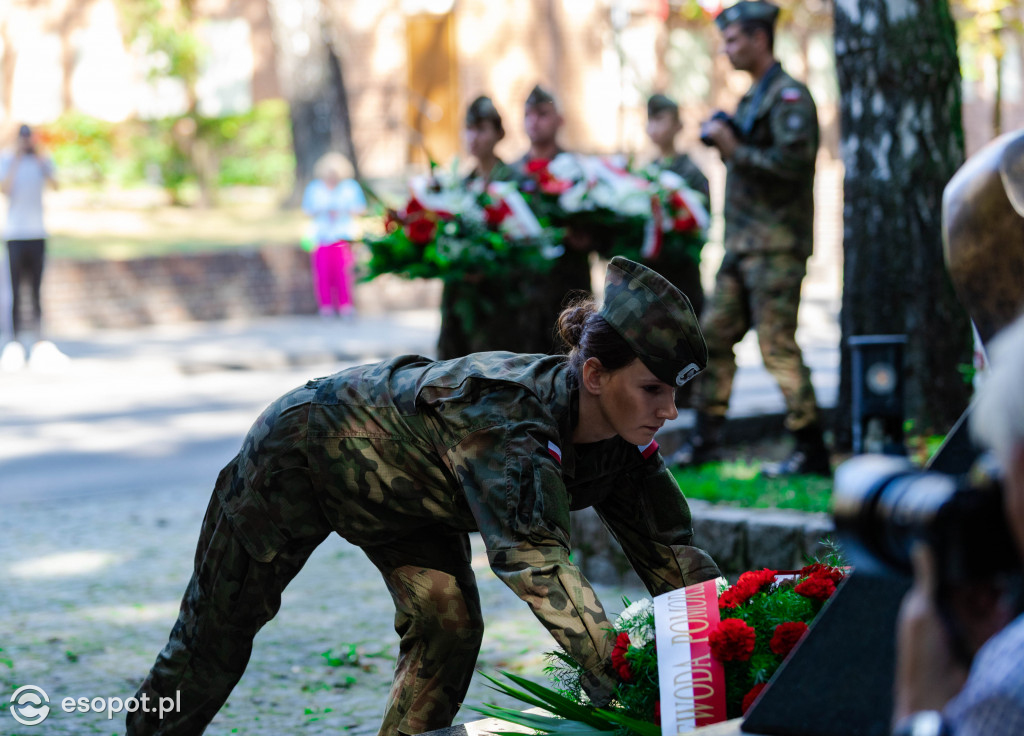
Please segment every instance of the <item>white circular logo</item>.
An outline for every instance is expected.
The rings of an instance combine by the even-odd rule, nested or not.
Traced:
[[[691,363],[685,368],[678,372],[675,380],[676,386],[681,386],[699,373],[700,369],[695,363]]]
[[[48,696],[42,688],[32,685],[27,685],[19,688],[12,694],[11,699],[10,711],[15,720],[26,726],[36,726],[46,719],[50,711]]]

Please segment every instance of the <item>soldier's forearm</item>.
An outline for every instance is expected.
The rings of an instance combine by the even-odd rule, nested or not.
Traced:
[[[609,661],[612,644],[609,634],[611,625],[597,596],[578,568],[570,562],[566,548],[553,546],[508,549],[489,552],[489,560],[496,575],[530,606],[535,615],[562,648],[585,669],[601,672]]]
[[[803,152],[792,152],[777,147],[761,148],[749,145],[741,145],[736,150],[731,159],[731,164],[736,167],[775,177],[782,181],[798,181],[808,176],[814,169],[814,156]]]

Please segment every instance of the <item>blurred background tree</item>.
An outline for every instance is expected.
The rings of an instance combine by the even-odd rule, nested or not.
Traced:
[[[289,204],[297,205],[306,186],[313,177],[313,169],[317,160],[328,151],[339,150],[350,160],[358,178],[359,167],[353,139],[348,96],[340,57],[335,50],[331,19],[331,8],[326,0],[268,0],[273,24],[280,82],[289,107],[290,126],[295,158],[295,181]]]

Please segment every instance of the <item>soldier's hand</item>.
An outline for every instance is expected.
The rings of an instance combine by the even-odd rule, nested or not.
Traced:
[[[718,119],[711,119],[703,123],[701,127],[701,138],[710,140],[720,152],[723,160],[728,160],[734,153],[739,144],[739,142],[731,126]]]
[[[914,549],[912,555],[915,573],[914,584],[902,602],[897,623],[897,648],[894,723],[916,711],[929,710],[940,710],[961,688],[967,677],[967,670],[955,657],[952,642],[934,601],[938,584],[934,556],[924,544],[920,543]]]
[[[618,681],[611,668],[610,658],[597,667],[583,673],[579,682],[592,703],[598,707],[606,707],[611,701]]]

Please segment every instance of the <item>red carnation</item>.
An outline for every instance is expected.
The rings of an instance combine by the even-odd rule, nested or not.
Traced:
[[[735,618],[729,618],[721,621],[717,629],[710,634],[709,643],[713,656],[720,661],[747,661],[753,653],[756,639],[755,630],[743,621]]]
[[[800,577],[808,577],[825,578],[830,579],[836,586],[844,579],[845,575],[844,571],[839,568],[828,566],[820,563],[816,563],[805,567],[799,573]]]
[[[407,204],[405,210],[405,216],[408,217],[416,213],[425,212],[425,208],[421,202],[416,197],[412,197]]]
[[[758,683],[753,686],[743,698],[741,708],[744,715],[754,701],[766,686],[766,683]]]
[[[512,214],[512,210],[504,199],[497,204],[492,204],[484,207],[485,220],[487,225],[494,228],[500,225],[506,218]]]
[[[696,229],[698,224],[696,218],[688,212],[684,217],[676,217],[673,221],[673,230],[676,232],[688,232]]]
[[[531,174],[547,173],[547,168],[549,163],[549,159],[541,159],[533,159],[527,162],[526,167],[526,171]]]
[[[808,598],[818,601],[826,601],[835,591],[836,585],[830,578],[813,576],[803,581],[794,588],[795,592]]]
[[[630,640],[627,632],[621,632],[617,636],[611,655],[612,666],[624,682],[628,682],[632,681],[633,675],[629,664],[625,656],[630,646]]]
[[[414,243],[418,245],[424,246],[433,241],[437,230],[436,223],[432,220],[424,217],[420,217],[410,222],[406,225],[406,232],[410,240]]]
[[[785,657],[792,649],[808,629],[806,623],[795,621],[791,621],[780,624],[775,627],[774,633],[770,641],[769,646],[772,652],[781,657]]]
[[[546,173],[539,178],[539,185],[542,192],[551,195],[558,195],[566,191],[572,187],[572,182],[558,179],[548,173]]]
[[[735,608],[743,604],[745,600],[741,598],[733,588],[729,588],[723,592],[719,598],[719,609],[728,609]]]
[[[732,599],[736,600],[738,605],[743,604],[757,593],[768,590],[775,580],[778,571],[765,568],[759,571],[749,571],[742,574],[734,585],[727,591],[732,593]]]

